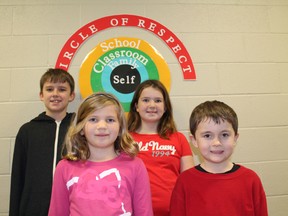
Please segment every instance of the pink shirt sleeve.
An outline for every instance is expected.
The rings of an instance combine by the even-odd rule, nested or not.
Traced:
[[[137,158],[136,159],[139,160],[139,167],[137,171],[135,180],[135,185],[134,190],[133,201],[134,215],[137,216],[151,216],[153,215],[152,206],[151,195],[149,179],[147,171],[145,166],[141,159]]]
[[[63,174],[65,171],[64,169],[66,161],[64,160],[63,160],[59,162],[55,171],[53,183],[52,190],[50,205],[48,216],[67,216],[70,214],[69,211],[69,192],[67,188],[66,184],[63,178]]]

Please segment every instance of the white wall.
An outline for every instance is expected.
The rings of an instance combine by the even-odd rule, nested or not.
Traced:
[[[134,36],[147,41],[158,49],[170,66],[172,84],[170,92],[174,108],[176,122],[180,130],[188,136],[188,119],[193,108],[201,102],[212,99],[222,100],[232,106],[238,114],[240,123],[240,139],[234,155],[233,160],[254,169],[262,179],[267,195],[270,216],[286,216],[288,211],[288,99],[288,0],[132,0],[103,0],[0,0],[0,116],[1,122],[0,132],[0,216],[8,215],[11,163],[15,136],[20,126],[43,111],[43,106],[38,97],[40,77],[49,67],[53,67],[60,51],[67,39],[77,30],[89,22],[105,16],[124,13],[144,16],[159,22],[175,33],[185,45],[193,60],[197,76],[197,81],[184,81],[181,70],[174,56],[164,43],[154,35],[144,30],[129,28],[103,31],[90,38],[80,49],[76,55],[69,70],[77,82],[79,67],[87,53],[101,41],[118,36]],[[77,99],[70,106],[69,111],[75,111],[80,101],[79,88],[77,87]]]

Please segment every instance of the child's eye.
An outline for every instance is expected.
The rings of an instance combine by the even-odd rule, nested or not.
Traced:
[[[229,137],[231,135],[228,133],[223,133],[222,136],[225,137]]]
[[[162,101],[162,99],[155,99],[155,103],[161,103]]]
[[[211,138],[211,135],[209,134],[204,134],[203,137],[207,139]]]
[[[64,92],[68,90],[65,88],[60,88],[59,90],[60,92]]]
[[[106,122],[111,123],[115,122],[117,121],[113,118],[110,118],[106,120],[108,121]]]
[[[50,92],[53,91],[53,88],[46,88],[46,91]]]
[[[143,102],[148,103],[150,100],[147,98],[142,99]]]
[[[90,122],[97,122],[97,119],[94,117],[92,117],[87,120]]]

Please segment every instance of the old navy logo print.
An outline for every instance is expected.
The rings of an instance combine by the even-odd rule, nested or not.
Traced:
[[[160,157],[174,155],[176,151],[176,150],[175,146],[171,145],[159,144],[159,142],[153,141],[151,141],[144,143],[141,141],[139,143],[138,141],[139,148],[142,152],[151,150],[152,152],[152,156],[155,157]]]

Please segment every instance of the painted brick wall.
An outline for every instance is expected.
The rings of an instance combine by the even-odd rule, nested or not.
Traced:
[[[221,100],[232,106],[238,114],[240,123],[240,138],[232,160],[254,169],[262,179],[267,195],[269,212],[269,216],[286,216],[288,211],[288,101],[288,0],[142,0],[126,0],[122,1],[116,0],[97,1],[93,0],[0,0],[0,117],[1,121],[0,130],[0,216],[8,215],[11,163],[16,133],[21,125],[40,113],[44,108],[38,97],[40,77],[49,67],[53,67],[60,51],[67,39],[78,29],[89,22],[108,15],[128,13],[147,17],[159,22],[175,33],[185,45],[193,59],[198,81],[184,81],[181,70],[174,55],[160,39],[145,30],[131,28],[108,30],[97,34],[88,40],[78,51],[69,70],[77,82],[79,68],[87,53],[101,41],[117,36],[138,37],[152,44],[163,56],[169,65],[171,73],[171,93],[177,127],[188,136],[188,119],[193,108],[203,101],[213,99]],[[75,111],[81,99],[78,85],[76,89],[77,97],[68,110]],[[195,163],[199,161],[198,152],[195,150]]]

